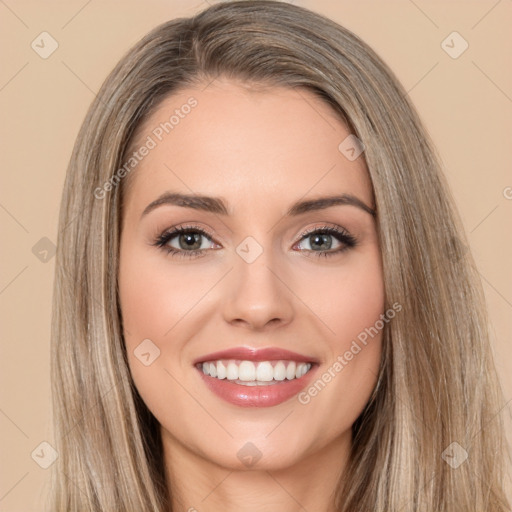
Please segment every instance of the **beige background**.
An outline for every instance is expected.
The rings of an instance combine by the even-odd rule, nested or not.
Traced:
[[[191,15],[208,4],[201,1],[31,1],[0,0],[0,40],[3,62],[0,70],[1,152],[0,224],[3,250],[0,272],[0,309],[2,316],[0,418],[0,511],[39,511],[48,472],[32,461],[31,453],[43,441],[51,442],[49,368],[49,337],[54,260],[48,252],[47,262],[41,261],[41,247],[56,240],[59,201],[67,163],[79,128],[87,108],[105,77],[124,52],[156,24],[174,17]],[[511,156],[512,136],[512,35],[512,0],[469,1],[356,1],[294,0],[298,4],[325,14],[358,34],[380,54],[404,84],[439,149],[481,273],[491,315],[494,349],[507,400],[499,414],[510,419],[512,394],[512,246],[511,239],[512,189]],[[42,31],[48,31],[60,46],[48,59],[42,59],[30,46]],[[451,32],[458,31],[470,46],[457,59],[451,58],[440,45]]]

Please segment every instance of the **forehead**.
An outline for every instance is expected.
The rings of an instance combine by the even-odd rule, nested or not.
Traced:
[[[304,88],[272,87],[261,88],[226,80],[217,80],[211,83],[183,89],[167,97],[139,129],[134,150],[142,150],[143,145],[149,148],[129,176],[130,184],[126,194],[126,204],[141,211],[147,203],[166,190],[225,197],[229,204],[281,202],[287,204],[306,195],[336,192],[357,194],[367,205],[371,203],[371,186],[363,156],[352,161],[338,148],[351,133],[332,107],[312,92]]]

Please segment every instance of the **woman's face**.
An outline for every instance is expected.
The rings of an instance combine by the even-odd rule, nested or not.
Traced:
[[[337,457],[349,447],[351,426],[366,404],[376,383],[380,358],[384,296],[381,261],[374,218],[368,210],[373,206],[370,180],[363,159],[348,130],[328,105],[305,89],[278,88],[252,92],[238,82],[218,80],[207,86],[186,89],[167,98],[142,128],[138,138],[138,158],[125,199],[120,254],[119,291],[129,365],[138,392],[161,425],[165,453],[183,461],[187,457],[229,468],[283,468],[318,457]],[[184,233],[171,234],[177,227],[186,228]],[[336,196],[338,201],[314,202]],[[180,194],[202,199],[178,198]]]

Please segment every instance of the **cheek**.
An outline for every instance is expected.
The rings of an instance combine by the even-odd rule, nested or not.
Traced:
[[[187,297],[197,295],[193,288],[195,286],[193,281],[188,287],[184,287],[176,272],[167,267],[160,261],[143,250],[132,247],[126,241],[126,247],[121,246],[121,254],[119,270],[119,295],[125,342],[131,372],[139,391],[155,384],[154,380],[158,375],[158,369],[163,370],[163,358],[165,350],[165,341],[171,339],[173,327],[186,315],[185,307],[188,303]],[[179,355],[179,339],[173,339],[172,353]],[[148,352],[150,356],[140,357]],[[149,366],[144,365],[151,361]]]
[[[333,355],[337,355],[340,351],[345,351],[350,342],[366,329],[374,325],[384,311],[384,288],[380,255],[376,245],[372,250],[368,250],[363,254],[355,254],[348,260],[338,267],[324,268],[315,272],[309,272],[310,276],[302,285],[297,281],[296,285],[297,295],[303,298],[313,314],[321,321],[319,325],[324,324],[325,338]]]
[[[331,322],[336,347],[340,349],[346,349],[346,344],[354,339],[368,328],[374,325],[384,311],[384,295],[383,284],[380,270],[377,265],[369,265],[368,267],[354,270],[342,278],[340,287],[330,287],[329,296],[324,299],[328,307],[327,316]]]
[[[156,257],[144,255],[139,257],[133,252],[120,260],[119,292],[124,325],[130,343],[136,343],[145,338],[160,340],[167,339],[171,336],[171,332],[178,323],[185,318],[191,307],[204,293],[205,283],[200,279],[190,279],[192,273],[183,271],[178,265],[174,266],[163,257]]]
[[[337,435],[350,427],[362,411],[371,395],[377,380],[381,358],[383,329],[395,314],[394,310],[387,316],[384,308],[385,298],[380,256],[376,248],[362,257],[354,258],[353,264],[331,271],[329,275],[317,275],[316,286],[313,290],[309,285],[309,297],[312,310],[328,328],[324,340],[328,354],[311,385],[297,397],[310,417],[318,430],[318,439],[326,439]],[[331,420],[326,424],[325,420],[327,414]]]
[[[171,400],[185,406],[190,398],[182,393],[181,383],[189,389],[193,389],[190,383],[183,380],[190,378],[189,340],[193,338],[202,323],[198,317],[204,306],[209,291],[225,270],[213,266],[201,267],[201,271],[195,269],[194,265],[170,261],[171,257],[157,251],[138,247],[127,238],[125,246],[121,245],[121,255],[119,269],[119,295],[126,349],[132,378],[145,403],[161,422],[165,422],[165,415],[169,414],[168,405]]]

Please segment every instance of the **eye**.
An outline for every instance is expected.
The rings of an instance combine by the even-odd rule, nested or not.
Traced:
[[[182,257],[191,257],[199,255],[203,255],[206,251],[207,247],[203,246],[201,238],[207,238],[211,241],[211,236],[201,228],[194,226],[182,226],[173,229],[173,230],[165,232],[156,239],[154,244],[173,256]],[[170,243],[175,237],[178,247],[173,247]]]
[[[357,242],[356,238],[344,229],[330,226],[325,226],[301,233],[301,240],[307,240],[311,249],[305,249],[309,252],[313,252],[315,256],[322,257],[320,256],[329,257],[338,254],[351,248],[356,246]],[[335,250],[330,250],[332,247],[332,238],[334,238],[342,245]]]
[[[203,229],[197,226],[181,226],[165,232],[157,238],[153,244],[165,251],[173,256],[188,258],[204,256],[209,248],[207,243],[205,248],[202,239],[208,239],[213,244],[212,236]],[[319,228],[301,233],[300,242],[293,247],[300,246],[303,240],[307,240],[310,248],[304,250],[311,253],[318,257],[322,256],[326,257],[335,255],[354,247],[357,243],[356,238],[344,229],[330,226],[324,226]],[[332,238],[336,239],[340,247],[332,251]],[[178,245],[176,246],[171,245],[171,242]],[[176,242],[172,242],[175,238]]]

